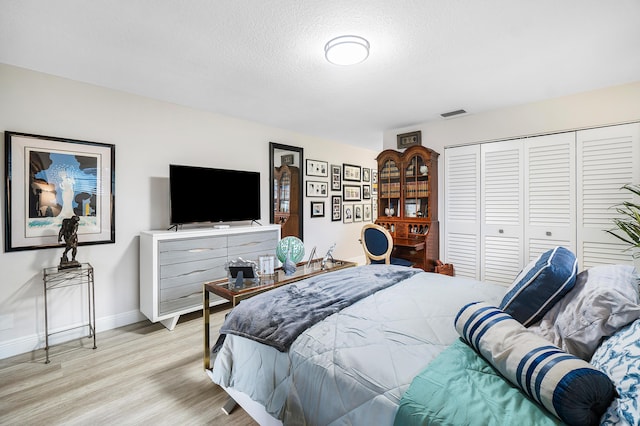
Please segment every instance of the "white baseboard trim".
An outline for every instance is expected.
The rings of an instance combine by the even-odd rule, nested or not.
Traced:
[[[44,330],[40,333],[13,339],[8,341],[0,342],[0,359],[3,359],[44,348],[45,344]],[[135,310],[111,316],[96,319],[96,330],[98,333],[142,321],[147,318],[138,310]],[[57,333],[49,336],[49,341],[50,345],[54,345],[87,336],[88,329],[85,327],[64,331],[50,330]],[[71,325],[65,328],[75,327]],[[98,338],[98,347],[100,343]]]

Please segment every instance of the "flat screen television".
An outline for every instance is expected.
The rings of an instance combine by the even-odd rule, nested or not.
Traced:
[[[256,172],[178,165],[170,164],[170,217],[171,225],[211,222],[228,222],[260,219],[261,214],[260,201],[260,173]]]

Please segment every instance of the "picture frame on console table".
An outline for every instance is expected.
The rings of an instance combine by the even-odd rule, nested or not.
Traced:
[[[85,245],[115,243],[114,201],[115,179],[115,145],[103,143],[6,131],[5,138],[5,252],[51,248],[59,248],[63,245],[58,240],[62,220],[76,215],[80,219],[77,233],[79,246]]]

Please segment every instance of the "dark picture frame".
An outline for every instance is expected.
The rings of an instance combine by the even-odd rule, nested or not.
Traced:
[[[369,185],[363,185],[362,188],[362,198],[365,199],[371,199],[371,186]]]
[[[408,147],[416,145],[421,145],[421,131],[414,131],[397,135],[397,148],[400,149],[408,148]]]
[[[332,198],[332,221],[341,221],[342,219],[342,200],[341,196],[337,195],[333,195]]]
[[[338,165],[331,165],[331,190],[334,191],[340,191],[341,189],[342,182],[341,175],[341,167]]]
[[[86,245],[115,243],[115,145],[97,142],[6,131],[5,136],[5,252],[51,248],[59,248],[63,245],[57,241],[63,219],[77,215],[80,219],[77,233],[79,246]]]
[[[346,181],[361,182],[361,167],[356,165],[348,164],[343,164],[343,180]]]
[[[371,176],[371,169],[369,168],[364,168],[363,166],[362,171],[362,181],[365,182],[370,182]]]
[[[305,172],[307,176],[320,177],[328,177],[328,163],[325,161],[321,161],[317,160],[307,159],[306,161]]]
[[[322,217],[326,216],[325,215],[325,202],[323,201],[311,201],[311,218]]]
[[[324,181],[316,181],[306,180],[306,197],[328,197],[328,183]]]
[[[361,201],[362,197],[362,187],[359,185],[346,185],[346,183],[343,187],[343,201]]]

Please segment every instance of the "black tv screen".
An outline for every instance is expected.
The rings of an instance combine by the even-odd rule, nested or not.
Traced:
[[[256,172],[200,167],[170,164],[170,220],[172,225],[205,222],[228,222],[260,219],[260,173]]]

